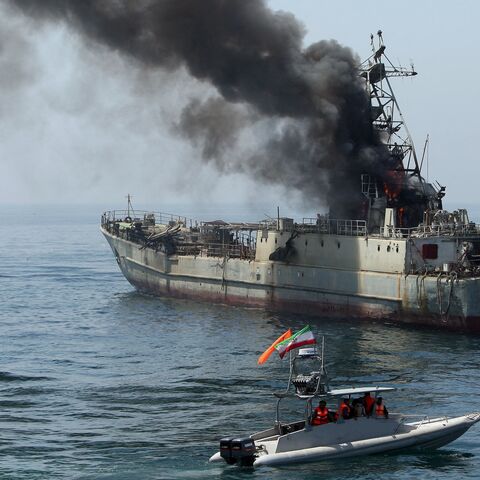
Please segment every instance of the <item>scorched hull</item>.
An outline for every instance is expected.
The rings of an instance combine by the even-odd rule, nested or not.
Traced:
[[[389,273],[339,270],[312,266],[286,264],[278,262],[204,257],[167,255],[115,236],[102,229],[104,235],[112,248],[122,273],[133,286],[140,291],[155,295],[198,300],[230,305],[253,307],[280,312],[290,312],[321,316],[382,320],[475,333],[480,334],[480,312],[472,312],[472,305],[477,305],[476,297],[480,291],[480,279],[460,279],[452,294],[444,285],[439,284],[437,276],[406,275],[398,273]]]

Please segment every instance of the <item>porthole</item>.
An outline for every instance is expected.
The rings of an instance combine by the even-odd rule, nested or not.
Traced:
[[[380,252],[380,245],[377,246],[377,251]]]
[[[324,241],[322,239],[321,241],[320,244],[321,242],[321,247],[325,246],[324,245]]]
[[[387,252],[390,252],[391,250],[391,248],[389,244],[387,247]]]

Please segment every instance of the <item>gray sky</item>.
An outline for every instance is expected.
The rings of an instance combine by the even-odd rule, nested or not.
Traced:
[[[200,152],[173,134],[170,125],[191,90],[208,89],[183,74],[179,76],[157,71],[148,71],[105,49],[84,44],[78,35],[63,24],[37,23],[1,6],[0,11],[0,155],[2,166],[0,181],[0,199],[2,203],[102,203],[106,208],[124,205],[126,192],[134,194],[137,203],[155,205],[162,210],[162,204],[230,204],[252,209],[258,203],[302,210],[298,198],[273,188],[259,185],[241,175],[225,176],[200,161]],[[478,59],[480,3],[475,0],[446,1],[406,0],[399,2],[295,0],[269,0],[270,7],[292,12],[307,27],[306,43],[333,38],[350,47],[363,59],[370,54],[369,35],[382,28],[389,58],[407,67],[412,60],[419,75],[411,79],[395,79],[395,91],[420,155],[426,135],[430,135],[429,178],[447,185],[447,206],[452,208],[478,203],[476,197],[479,173],[476,142],[479,128]]]

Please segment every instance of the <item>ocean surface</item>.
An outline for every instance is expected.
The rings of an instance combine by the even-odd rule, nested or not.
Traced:
[[[384,384],[398,387],[398,392],[385,396],[388,410],[435,415],[455,415],[480,410],[480,337],[424,329],[341,320],[317,319],[147,296],[137,293],[121,275],[111,251],[99,231],[100,208],[9,208],[0,212],[0,479],[307,479],[459,479],[480,477],[480,424],[452,444],[435,452],[372,456],[292,467],[245,470],[206,462],[218,447],[218,439],[229,434],[246,435],[271,425],[274,419],[273,391],[283,388],[288,374],[288,363],[273,356],[262,368],[256,365],[257,356],[282,332],[310,324],[317,335],[326,335],[329,374],[336,385]],[[287,404],[284,419],[296,418],[294,404]]]

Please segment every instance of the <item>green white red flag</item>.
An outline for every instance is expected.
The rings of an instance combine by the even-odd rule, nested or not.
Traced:
[[[283,341],[276,344],[274,348],[279,352],[280,358],[284,358],[285,354],[294,349],[303,347],[303,346],[316,344],[316,340],[310,327],[308,325],[301,330],[295,333],[289,338]]]

